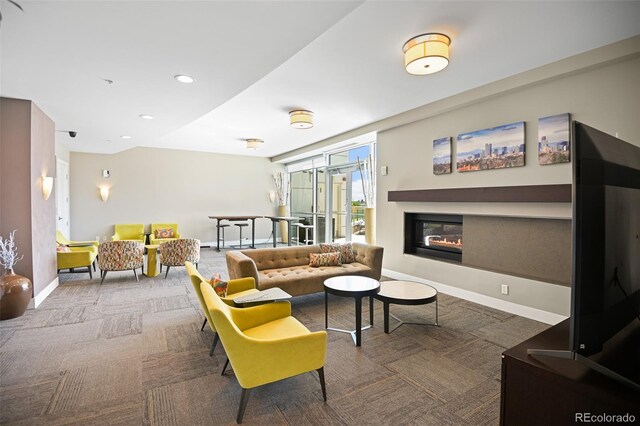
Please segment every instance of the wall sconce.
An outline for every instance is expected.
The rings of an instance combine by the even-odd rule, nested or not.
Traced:
[[[107,202],[110,192],[110,188],[106,186],[101,186],[100,188],[99,186],[100,194],[101,198],[103,202]]]
[[[273,203],[275,200],[275,191],[269,191],[268,194],[270,202]]]
[[[48,200],[51,194],[53,187],[53,177],[44,176],[42,179],[42,191],[44,200]]]

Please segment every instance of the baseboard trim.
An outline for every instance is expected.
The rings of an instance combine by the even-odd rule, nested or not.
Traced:
[[[53,281],[32,299],[34,303],[34,308],[37,308],[59,285],[59,279],[57,276]]]
[[[568,318],[568,317],[550,312],[506,301],[448,285],[435,282],[425,279],[383,268],[381,273],[385,276],[399,280],[415,281],[433,286],[440,292],[489,307],[517,315],[548,324],[554,325]]]

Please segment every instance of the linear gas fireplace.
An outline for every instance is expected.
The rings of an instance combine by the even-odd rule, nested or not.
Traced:
[[[460,262],[462,261],[463,242],[463,219],[461,215],[434,214],[418,213],[405,213],[405,223],[404,252],[408,254],[413,254],[425,257],[429,257],[445,259]]]

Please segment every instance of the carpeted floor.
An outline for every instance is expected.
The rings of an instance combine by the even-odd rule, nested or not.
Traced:
[[[184,268],[171,269],[169,279],[142,277],[138,284],[131,273],[110,273],[102,286],[97,278],[88,281],[88,274],[61,275],[63,282],[36,310],[30,310],[21,318],[0,322],[0,424],[181,425],[234,424],[241,392],[232,372],[219,375],[226,356],[219,344],[212,358],[207,355],[214,336],[208,328],[200,332],[203,315]],[[348,334],[330,332],[325,370],[328,401],[323,403],[317,374],[309,373],[253,390],[244,418],[246,424],[294,425],[319,424],[395,425],[402,424],[429,425],[499,424],[500,352],[546,329],[547,325],[440,294],[440,327],[404,325],[388,336],[382,329],[382,303],[375,301],[375,328],[363,332],[363,346],[357,349]],[[324,294],[292,298],[293,315],[313,331],[324,329]],[[353,299],[330,297],[330,326],[348,329],[354,328]],[[391,312],[405,319],[428,323],[434,319],[434,306],[393,306]],[[218,271],[226,278],[225,256],[203,248],[200,270],[207,277]],[[368,303],[363,303],[363,318],[368,318]]]

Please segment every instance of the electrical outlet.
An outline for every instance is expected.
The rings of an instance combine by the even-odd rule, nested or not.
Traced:
[[[501,293],[505,295],[508,295],[509,293],[509,286],[505,284],[502,284],[501,287]]]

